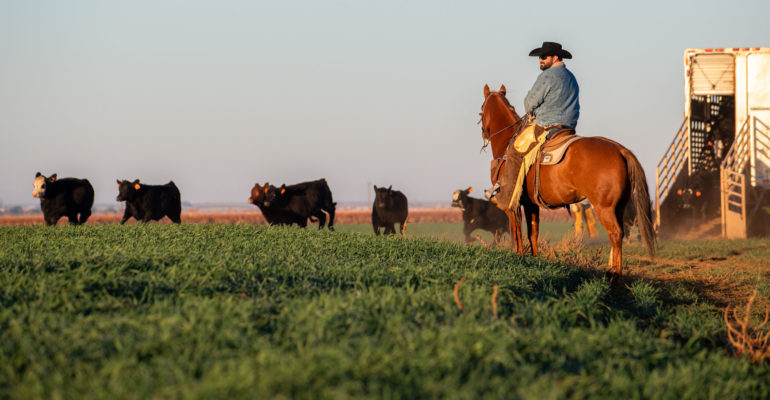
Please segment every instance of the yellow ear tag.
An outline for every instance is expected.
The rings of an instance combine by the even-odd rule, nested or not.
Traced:
[[[134,188],[137,190],[139,190],[141,186],[140,187],[140,183],[139,185],[138,183],[134,185]]]
[[[267,193],[269,188],[270,187],[266,186],[264,188],[264,193]]]
[[[281,192],[281,194],[284,194],[285,193],[285,189],[282,189]]]
[[[120,184],[118,182],[117,187],[120,188]]]
[[[472,187],[471,186],[468,190],[468,193],[472,193],[473,191]]]

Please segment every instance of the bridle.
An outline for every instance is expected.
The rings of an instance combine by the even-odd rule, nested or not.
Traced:
[[[526,114],[525,117],[519,118],[519,120],[510,125],[507,126],[490,135],[483,136],[484,143],[480,151],[481,152],[485,150],[487,146],[491,143],[491,139],[497,135],[511,128],[520,124],[526,119]],[[480,119],[476,124],[482,124],[482,133],[486,132],[482,123],[487,100],[491,95],[491,93],[484,101],[481,107]],[[511,105],[507,106],[513,111],[516,116],[515,111]]]

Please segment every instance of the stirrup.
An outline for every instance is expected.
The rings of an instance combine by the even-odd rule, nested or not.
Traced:
[[[495,184],[492,188],[484,190],[484,195],[487,200],[491,200],[492,197],[499,193],[500,189],[500,185],[499,183],[495,183]]]

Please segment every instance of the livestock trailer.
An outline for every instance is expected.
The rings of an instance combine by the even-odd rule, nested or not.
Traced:
[[[656,168],[655,210],[655,226],[661,234],[681,233],[685,230],[694,235],[721,235],[727,238],[740,238],[770,234],[770,47],[746,48],[685,49],[684,54],[684,120]]]

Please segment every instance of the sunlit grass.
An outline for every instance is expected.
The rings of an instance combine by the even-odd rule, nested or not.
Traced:
[[[376,237],[372,234],[278,227],[219,225],[150,225],[123,226],[1,227],[0,236],[0,393],[11,398],[294,397],[358,397],[544,398],[583,397],[758,398],[770,391],[767,365],[754,366],[731,355],[720,311],[704,302],[688,287],[635,282],[626,287],[614,287],[600,274],[553,260],[518,256],[508,251],[420,237]],[[458,293],[467,312],[460,312],[453,299],[453,285],[466,276]],[[498,319],[491,314],[492,286],[498,285]]]

